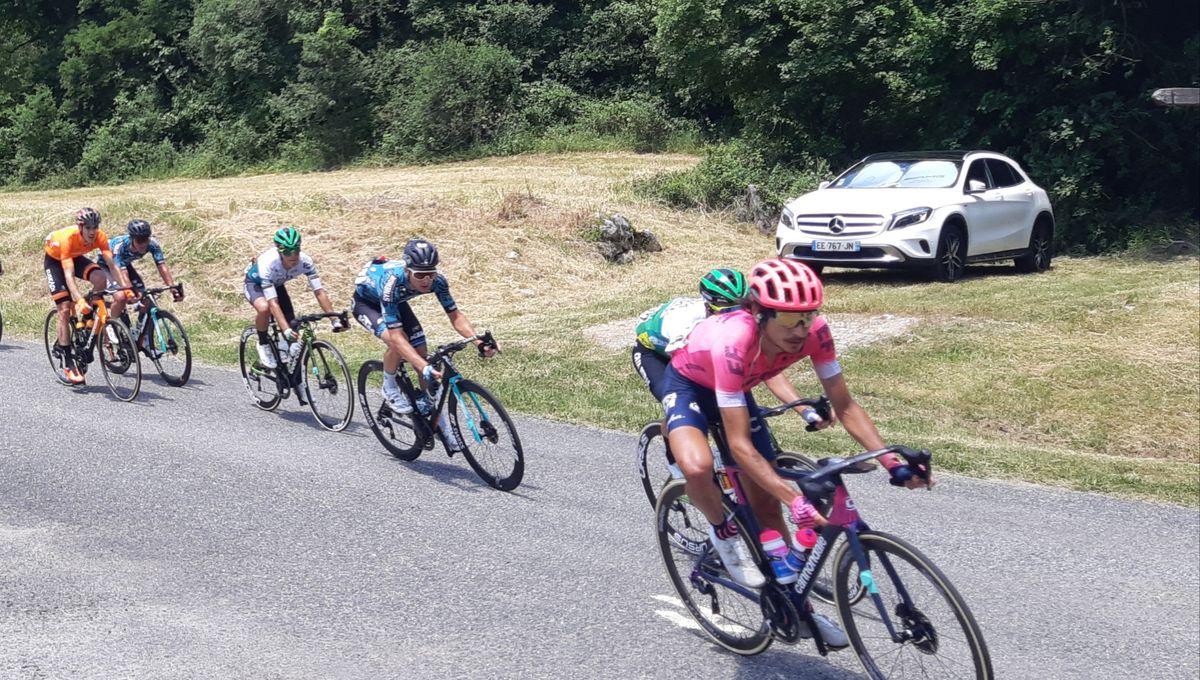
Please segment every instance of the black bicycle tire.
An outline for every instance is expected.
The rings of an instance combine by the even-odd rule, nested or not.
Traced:
[[[682,480],[676,480],[666,485],[659,495],[655,512],[655,528],[660,555],[669,579],[679,598],[706,635],[720,646],[739,655],[750,656],[760,654],[768,648],[774,639],[768,622],[764,616],[758,630],[744,640],[730,636],[710,622],[700,610],[700,606],[694,599],[690,585],[690,577],[679,574],[675,560],[671,557],[672,549],[668,524],[668,513],[675,505],[684,503],[680,500],[686,493],[686,483]],[[739,528],[744,536],[746,531],[739,521]],[[754,609],[758,610],[759,606],[755,600]],[[732,593],[736,597],[745,597],[740,594]]]
[[[304,372],[304,387],[308,403],[313,416],[322,427],[332,432],[340,432],[346,429],[354,415],[355,390],[347,363],[339,351],[329,342],[322,340],[315,340],[305,352],[301,360]],[[325,351],[331,353],[344,379],[345,389],[348,403],[344,417],[338,420],[332,425],[327,424],[319,412],[310,387],[311,372],[308,367],[313,355]]]
[[[52,309],[48,314],[44,323],[44,343],[47,358],[56,377],[59,382],[64,385],[73,385],[70,381],[66,379],[61,368],[53,355],[53,345],[57,345],[57,331],[56,327],[58,312],[56,309]]]
[[[136,346],[128,329],[119,319],[108,318],[99,330],[97,353],[102,372],[112,394],[120,401],[131,402],[139,395],[143,376],[140,359]],[[105,359],[104,348],[105,344],[108,340],[108,331],[111,327],[113,333],[118,336],[118,345],[124,347],[125,352],[130,358],[128,367],[123,371],[116,373],[110,370],[109,362]],[[115,384],[113,375],[125,376],[130,368],[135,369],[134,386],[127,396],[123,396]]]
[[[639,436],[637,464],[642,487],[652,509],[656,506],[658,496],[661,489],[674,479],[670,474],[665,457],[667,443],[662,431],[662,422],[654,421],[644,426]],[[662,469],[668,470],[668,476],[657,485],[650,470],[659,468],[651,461],[649,451],[651,443],[656,437],[663,440],[664,454],[664,459],[661,463]]]
[[[392,413],[390,418],[403,422],[405,418],[411,422],[414,433],[414,443],[407,447],[397,446],[381,429],[374,416],[367,396],[367,382],[371,372],[378,371],[382,373],[383,367],[382,362],[378,360],[372,360],[363,363],[360,367],[357,378],[357,390],[363,414],[370,428],[375,435],[377,439],[390,454],[398,459],[411,462],[417,459],[423,451],[426,438],[433,436],[427,429],[419,426],[417,420],[420,416],[415,412],[405,415]]]
[[[282,400],[282,396],[279,392],[277,380],[272,376],[264,376],[271,377],[270,383],[275,387],[274,397],[267,399],[260,399],[250,385],[250,379],[246,362],[247,356],[247,351],[254,351],[257,356],[257,330],[251,325],[243,330],[239,345],[239,364],[244,385],[258,409],[271,412],[277,409]],[[253,344],[249,341],[253,339]],[[252,362],[254,357],[250,357]]]
[[[459,439],[463,444],[462,454],[474,471],[487,483],[494,488],[504,491],[513,491],[522,481],[525,467],[524,462],[523,448],[515,425],[500,401],[483,386],[470,380],[464,379],[457,382],[458,394],[474,393],[488,403],[495,414],[499,416],[510,436],[512,442],[514,457],[512,469],[504,478],[497,477],[480,462],[477,455],[470,450],[475,437],[468,432],[464,433],[458,419],[458,396],[452,393],[447,406],[451,415],[449,420],[457,432]]]
[[[872,552],[889,554],[889,559],[900,559],[919,571],[939,593],[952,610],[962,630],[963,638],[970,648],[976,680],[994,680],[994,673],[987,647],[977,622],[965,601],[941,570],[927,557],[911,544],[891,534],[869,530],[858,533],[858,538],[865,552],[870,556]],[[880,671],[865,646],[854,616],[854,605],[842,597],[838,597],[838,611],[852,646],[868,676],[874,680],[886,680],[887,676]],[[849,578],[849,570],[840,555],[850,552],[849,542],[843,542],[835,558],[842,567],[838,569],[835,581],[835,595],[844,592]],[[866,608],[865,616],[874,619],[879,616],[872,599],[868,599],[858,605]],[[875,582],[891,577],[881,563],[878,569],[871,569]],[[899,662],[897,657],[888,662],[894,666]],[[876,566],[876,560],[872,560],[872,567]],[[911,596],[912,588],[907,589]],[[924,661],[918,657],[919,664]]]
[[[174,325],[175,329],[182,340],[182,348],[184,352],[184,368],[180,376],[176,377],[168,374],[163,368],[160,359],[156,358],[151,359],[160,375],[169,386],[179,387],[185,385],[189,379],[192,368],[192,356],[190,342],[186,330],[178,319],[171,312],[159,309],[157,313],[159,320],[164,320]],[[158,323],[150,324],[151,342],[156,348],[155,337],[158,333]]]

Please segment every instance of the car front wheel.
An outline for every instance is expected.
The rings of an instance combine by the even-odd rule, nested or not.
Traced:
[[[1053,254],[1052,249],[1052,232],[1045,223],[1039,223],[1035,227],[1031,236],[1029,249],[1026,255],[1015,258],[1014,262],[1018,271],[1028,273],[1044,272],[1049,269]]]
[[[935,262],[932,266],[932,274],[935,279],[944,282],[954,282],[961,278],[965,270],[965,263],[967,250],[965,235],[960,227],[953,225],[945,225],[941,231],[939,239]]]

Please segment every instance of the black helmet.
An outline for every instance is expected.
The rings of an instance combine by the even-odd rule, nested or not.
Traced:
[[[423,239],[413,239],[408,241],[404,249],[403,254],[406,269],[413,271],[435,271],[439,263],[439,257],[437,249],[433,244]]]
[[[130,237],[140,239],[149,238],[152,232],[150,222],[140,219],[133,219],[127,223],[127,232]]]
[[[95,209],[88,207],[84,207],[77,211],[75,218],[76,224],[82,226],[87,226],[91,228],[98,228],[101,222],[100,214]]]

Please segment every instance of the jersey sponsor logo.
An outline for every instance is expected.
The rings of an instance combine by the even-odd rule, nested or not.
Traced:
[[[816,336],[821,349],[826,352],[833,351],[834,347],[832,336],[828,326],[825,326],[818,330]]]
[[[392,302],[395,289],[399,282],[398,277],[393,276],[389,276],[388,279],[383,288],[381,299],[383,302],[388,303]]]
[[[732,375],[743,376],[745,372],[743,358],[734,347],[726,347],[724,353],[727,369]]]
[[[676,413],[669,418],[667,422],[669,424],[678,420],[683,419],[683,414]]]
[[[665,410],[672,410],[675,406],[677,398],[677,393],[672,392],[664,396],[662,402],[663,406]]]
[[[699,405],[694,400],[688,403],[688,408],[697,413],[701,413],[701,409]]]

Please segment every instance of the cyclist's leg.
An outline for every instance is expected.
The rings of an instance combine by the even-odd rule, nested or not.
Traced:
[[[397,304],[398,314],[405,341],[423,358],[428,356],[427,341],[422,326],[407,301]],[[426,387],[424,380],[418,375],[422,389]],[[397,365],[401,359],[399,352],[396,352]]]
[[[244,285],[244,296],[255,312],[254,325],[258,334],[259,344],[269,344],[267,333],[270,316],[270,308],[261,286],[247,281]]]
[[[72,303],[70,292],[65,281],[65,273],[59,260],[47,254],[44,258],[44,269],[50,294],[58,312],[58,318],[56,324],[56,340],[59,348],[68,347],[70,342],[70,322]],[[68,366],[73,366],[73,360]],[[69,353],[65,356],[70,357]]]
[[[773,529],[791,540],[789,528],[784,519],[780,502],[764,490],[748,475],[742,475],[741,482],[747,494],[747,499],[758,521],[763,527]],[[750,428],[751,440],[759,454],[768,461],[774,462],[775,454],[767,424],[751,393],[745,393],[747,408],[750,414]]]
[[[296,316],[292,302],[286,288],[286,284],[280,284],[275,287],[277,295],[277,301],[282,315],[289,325],[293,325]]]
[[[708,430],[709,418],[702,405],[702,388],[680,375],[669,366],[665,372],[663,384],[664,396],[661,402],[667,418],[667,440],[678,465],[686,480],[688,497],[714,526],[723,526],[726,522],[725,511],[722,504],[722,493],[713,480],[713,458],[708,442]]]

